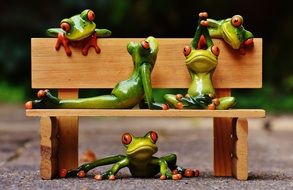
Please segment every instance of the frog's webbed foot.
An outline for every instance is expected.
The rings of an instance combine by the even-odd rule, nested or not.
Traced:
[[[67,56],[71,56],[72,53],[70,48],[69,45],[69,41],[64,34],[65,33],[59,32],[58,35],[57,41],[55,47],[56,50],[58,51],[60,49],[61,45],[63,46],[67,55]]]
[[[29,101],[25,104],[25,108],[28,109],[39,109],[50,108],[54,108],[58,106],[60,100],[52,95],[49,91],[50,90],[39,90],[39,92],[37,94],[38,100],[30,101]]]
[[[116,179],[115,175],[110,171],[112,170],[109,170],[105,172],[104,173],[95,175],[94,179],[95,178],[97,180],[108,180],[106,179],[111,180],[115,180]]]
[[[88,41],[82,49],[82,53],[85,57],[87,55],[90,47],[93,47],[98,55],[101,51],[101,50],[97,44],[97,34],[95,33],[91,35]]]
[[[184,177],[198,177],[200,173],[199,170],[193,170],[188,168],[186,169],[179,166],[177,166],[177,168],[172,171],[173,176],[174,175],[177,174],[180,174]]]
[[[78,169],[72,170],[60,169],[59,172],[59,178],[64,178],[77,177],[82,178],[86,176],[86,172],[84,170]]]
[[[162,174],[160,177],[161,180],[171,179],[174,180],[181,180],[182,179],[182,175],[179,173],[175,173],[175,174],[168,171],[166,174]]]
[[[245,55],[246,53],[246,49],[253,47],[254,44],[253,39],[254,38],[250,38],[248,39],[243,42],[242,43],[239,48],[239,52],[241,55]]]

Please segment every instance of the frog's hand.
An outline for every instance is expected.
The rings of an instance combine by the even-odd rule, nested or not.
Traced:
[[[103,37],[107,37],[111,36],[111,31],[107,29],[95,29],[95,33],[97,34],[97,37],[102,38]]]
[[[222,38],[223,36],[223,35],[222,31],[221,26],[224,21],[225,20],[216,21],[218,20],[211,19],[207,19],[208,24],[207,28],[208,26],[208,29],[209,33],[212,38]]]
[[[78,173],[82,171],[86,173],[92,169],[96,167],[101,166],[112,164],[119,162],[126,158],[124,155],[119,155],[115,156],[112,156],[97,160],[90,163],[87,163],[80,166],[77,169],[71,170],[68,171],[65,177],[75,177],[79,174]]]
[[[123,168],[128,166],[129,164],[129,160],[128,158],[124,156],[124,158],[120,160],[113,165],[111,169],[101,174],[97,174],[95,177],[95,179],[100,180],[107,179],[111,180],[115,180],[116,179],[115,176],[119,170]]]
[[[235,97],[221,97],[223,98],[219,98],[219,103],[220,101],[219,105],[216,106],[216,109],[220,110],[224,110],[228,109],[232,107],[236,104],[236,100]]]
[[[145,96],[145,98],[147,102],[149,109],[161,109],[165,110],[169,108],[168,107],[166,104],[155,103],[153,97],[151,81],[151,72],[152,68],[151,68],[150,64],[146,63],[143,63],[140,67],[140,73],[142,80]]]
[[[48,36],[53,37],[58,37],[59,32],[60,33],[64,33],[64,31],[60,28],[49,28],[51,29],[47,29],[46,32]]]

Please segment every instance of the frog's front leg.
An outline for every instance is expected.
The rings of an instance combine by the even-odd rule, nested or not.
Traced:
[[[116,178],[115,176],[119,170],[123,168],[128,166],[129,164],[129,159],[126,157],[123,158],[123,159],[113,165],[111,169],[101,174],[97,174],[95,177],[96,180],[105,180],[103,179],[115,180]]]
[[[60,49],[61,45],[63,46],[65,51],[67,55],[67,56],[71,56],[72,53],[70,48],[69,45],[69,41],[66,37],[63,32],[59,32],[58,35],[57,41],[55,47],[56,50],[58,51]]]
[[[153,98],[152,88],[151,81],[151,68],[150,64],[144,63],[143,63],[140,68],[140,72],[142,79],[145,96],[146,102],[148,105],[149,109],[159,109],[166,110],[169,108],[168,105],[160,103],[156,103]]]
[[[95,29],[95,31],[89,38],[85,45],[82,49],[82,53],[85,57],[88,53],[88,51],[90,47],[93,47],[95,50],[98,55],[101,51],[101,50],[97,43],[97,39],[101,37],[109,37],[111,35],[111,31],[110,31],[106,29]]]

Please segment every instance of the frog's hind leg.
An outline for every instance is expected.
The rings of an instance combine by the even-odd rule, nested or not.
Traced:
[[[184,107],[183,103],[178,99],[181,99],[182,97],[182,95],[180,94],[175,95],[171,94],[166,94],[165,93],[164,98],[169,106],[172,108],[181,109],[185,108]]]
[[[192,177],[196,176],[196,178],[199,174],[199,171],[197,170],[194,171],[190,169],[187,169],[177,165],[176,162],[177,162],[177,158],[176,154],[171,154],[167,155],[160,158],[163,159],[167,162],[169,168],[172,172],[173,175],[180,174],[185,177]]]
[[[33,109],[31,108],[38,109],[50,108],[65,109],[91,109],[98,108],[96,109],[102,108],[106,109],[111,108],[118,108],[116,109],[123,108],[130,108],[134,106],[132,102],[128,102],[127,100],[123,101],[114,95],[105,95],[88,98],[72,99],[57,99],[59,98],[53,96],[49,91],[50,90],[40,90],[38,93],[38,100],[31,101],[26,103],[26,108],[29,109]]]
[[[219,105],[216,106],[216,109],[219,110],[225,110],[231,108],[236,104],[236,100],[235,97],[221,97],[223,98],[219,98]]]

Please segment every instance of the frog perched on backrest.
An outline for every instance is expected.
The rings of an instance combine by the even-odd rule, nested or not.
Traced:
[[[208,19],[204,23],[206,28],[207,26],[209,33],[212,38],[220,38],[224,40],[228,45],[234,49],[239,50],[241,54],[245,54],[245,48],[252,46],[253,46],[253,35],[250,31],[246,30],[243,26],[244,18],[240,15],[235,15],[231,18],[229,18],[221,20]],[[199,43],[199,46],[205,43],[204,40],[203,35]],[[196,41],[193,41],[192,44],[195,45]]]
[[[60,28],[51,28],[47,30],[47,35],[54,37],[58,37],[57,42],[55,46],[56,50],[59,50],[62,44],[67,55],[70,56],[71,54],[71,50],[69,46],[70,44],[74,47],[82,47],[82,55],[87,55],[90,47],[94,47],[96,52],[96,53],[100,53],[100,49],[97,44],[97,38],[102,37],[107,37],[111,35],[111,31],[106,29],[97,29],[95,22],[94,24],[95,15],[93,11],[89,9],[82,11],[82,14],[75,15],[70,18],[63,19],[60,23]]]
[[[191,43],[191,46],[185,46],[183,52],[186,59],[185,63],[190,74],[192,81],[188,90],[188,94],[186,94],[184,98],[181,94],[174,95],[172,94],[166,94],[164,97],[167,102],[171,107],[179,109],[212,109],[210,110],[219,109],[227,109],[232,107],[236,102],[234,97],[229,97],[215,98],[215,90],[212,83],[212,75],[217,65],[217,62],[220,51],[218,47],[214,45],[207,28],[207,13],[200,13],[198,25],[194,38]],[[204,36],[206,43],[207,49],[197,49],[201,36]]]

